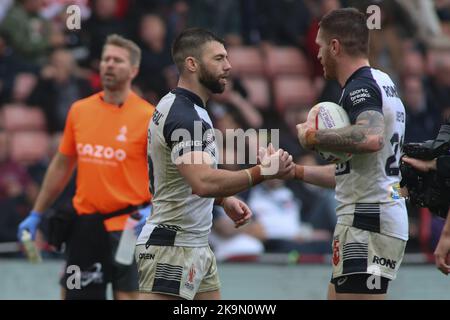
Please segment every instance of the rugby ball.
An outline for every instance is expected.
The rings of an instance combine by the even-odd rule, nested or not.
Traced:
[[[332,102],[321,102],[317,104],[311,109],[317,108],[318,110],[315,121],[316,130],[329,129],[337,129],[349,126],[350,122],[349,118],[345,110],[339,105]],[[322,158],[326,161],[332,163],[342,163],[347,161],[352,158],[352,154],[347,152],[327,151],[323,151],[319,149],[321,148],[316,148],[317,151]]]

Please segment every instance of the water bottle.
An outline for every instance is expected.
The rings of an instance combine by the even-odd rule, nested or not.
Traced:
[[[28,230],[24,230],[22,233],[21,240],[23,244],[27,258],[32,263],[38,263],[42,262],[42,259],[39,251],[35,243],[32,239],[31,234]]]
[[[126,265],[131,265],[133,261],[134,257],[135,248],[137,237],[135,234],[134,228],[138,223],[142,216],[137,212],[130,215],[125,224],[125,227],[122,233],[116,253],[115,257],[115,261],[121,264]]]

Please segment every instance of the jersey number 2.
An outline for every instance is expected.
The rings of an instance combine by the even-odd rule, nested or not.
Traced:
[[[400,172],[400,171],[397,160],[397,154],[403,143],[403,136],[400,140],[400,137],[398,133],[394,133],[394,134],[390,140],[390,142],[394,149],[394,154],[387,159],[386,162],[385,170],[387,175],[390,176],[398,176]]]

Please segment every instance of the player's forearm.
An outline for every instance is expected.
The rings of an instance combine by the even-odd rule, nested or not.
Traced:
[[[356,154],[363,153],[369,153],[378,151],[383,147],[384,143],[383,135],[372,132],[366,127],[361,125],[353,125],[345,128],[321,130],[316,131],[315,136],[315,146],[328,151],[342,151]]]
[[[306,166],[296,165],[296,173],[295,178],[304,182],[326,188],[335,188],[336,184],[335,175],[335,165],[319,166]]]
[[[202,197],[226,197],[231,196],[243,191],[256,184],[262,181],[261,175],[257,171],[257,167],[249,169],[248,173],[244,170],[237,171],[221,170],[222,169],[214,170],[212,169],[207,172],[203,172],[198,182],[192,188],[194,193]],[[250,173],[252,178],[248,178]]]
[[[49,166],[44,178],[42,186],[35,203],[33,210],[42,213],[50,207],[65,188],[71,177],[75,167],[75,159],[69,158],[58,153],[53,159]]]
[[[360,153],[369,153],[378,151],[382,149],[384,145],[384,129],[385,127],[383,114],[377,111],[369,110],[361,113],[357,118],[355,124],[344,128],[336,129],[316,130],[310,139],[313,140],[313,145],[327,151],[343,151],[357,154]]]

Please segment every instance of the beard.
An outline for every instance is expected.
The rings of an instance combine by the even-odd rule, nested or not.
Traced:
[[[211,73],[202,65],[201,66],[199,76],[199,81],[200,83],[214,94],[221,93],[223,93],[225,86],[224,84],[220,83],[219,78],[216,77]]]
[[[105,75],[107,74],[100,75],[102,87],[111,91],[117,91],[123,88],[126,83],[126,79],[122,76],[115,74],[111,74]]]
[[[324,61],[324,78],[327,80],[333,80],[337,79],[337,66],[336,62],[331,56],[327,56],[326,60],[325,58]]]

